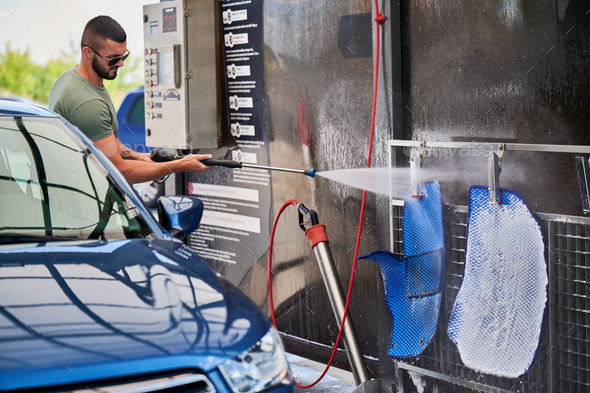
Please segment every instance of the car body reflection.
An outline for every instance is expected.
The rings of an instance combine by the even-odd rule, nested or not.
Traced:
[[[50,375],[55,367],[68,367],[75,373],[77,368],[94,363],[152,358],[164,355],[191,355],[192,359],[183,367],[198,367],[207,371],[229,356],[234,357],[253,344],[249,333],[268,328],[264,316],[253,304],[231,297],[240,293],[221,283],[200,258],[181,243],[163,240],[82,241],[75,245],[65,245],[61,243],[27,244],[0,249],[0,286],[10,291],[9,301],[4,301],[0,310],[0,328],[3,332],[0,342],[0,362],[5,376],[11,370],[17,370],[20,375],[31,373],[38,375],[42,369]]]
[[[293,392],[293,386],[280,339],[261,310],[239,290],[214,273],[197,254],[172,234],[183,235],[197,229],[202,213],[202,202],[192,197],[165,197],[160,204],[165,220],[158,223],[121,174],[93,143],[78,130],[57,115],[42,108],[0,100],[0,293],[0,391],[39,392],[153,392],[179,388],[183,391],[236,392],[235,386],[246,386],[274,393]],[[254,359],[230,374],[220,372],[225,366],[230,370],[247,355]]]

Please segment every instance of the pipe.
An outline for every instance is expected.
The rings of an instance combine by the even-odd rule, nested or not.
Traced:
[[[315,225],[306,230],[305,234],[309,239],[320,269],[322,276],[339,329],[345,312],[345,298],[337,272],[332,257],[324,225]],[[349,314],[344,323],[344,327],[343,338],[346,351],[354,378],[357,386],[370,379],[351,316]]]
[[[310,169],[304,170],[284,168],[267,166],[257,165],[240,162],[242,167],[262,169],[287,172],[303,174],[310,177],[315,177],[315,169]],[[203,160],[202,163],[209,166],[211,164],[204,162],[209,160]]]
[[[207,166],[220,166],[237,169],[244,168],[252,168],[270,170],[287,172],[303,174],[311,177],[315,177],[315,169],[302,170],[296,169],[285,168],[266,166],[252,164],[246,163],[240,161],[226,160],[210,159],[201,160],[201,163]]]

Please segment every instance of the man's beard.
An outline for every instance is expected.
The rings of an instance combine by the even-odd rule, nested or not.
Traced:
[[[95,56],[92,61],[91,66],[92,64],[92,69],[96,72],[98,76],[102,78],[107,80],[111,80],[115,79],[117,75],[117,71],[119,67],[115,66],[108,68],[103,68],[101,61],[105,61],[102,59],[98,59],[98,56]],[[110,74],[110,73],[113,69],[115,70],[114,74]]]

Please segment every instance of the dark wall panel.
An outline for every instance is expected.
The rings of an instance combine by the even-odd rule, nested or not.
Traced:
[[[403,25],[404,125],[405,135],[419,140],[492,141],[546,144],[585,145],[590,141],[587,130],[590,123],[590,39],[589,3],[579,0],[563,1],[543,0],[539,1],[501,0],[481,2],[464,0],[439,2],[427,1],[404,1]],[[520,191],[535,211],[581,215],[573,157],[544,153],[512,153],[506,155],[501,185]],[[428,165],[447,168],[460,182],[445,189],[448,201],[466,205],[467,187],[472,184],[486,184],[486,157],[482,155],[473,158],[453,156],[448,152]]]
[[[582,1],[516,0],[467,1],[405,0],[398,2],[379,2],[387,19],[383,26],[373,166],[387,166],[387,139],[401,138],[431,141],[490,141],[552,144],[588,144],[590,117],[590,13],[590,4]],[[374,28],[370,27],[373,2],[368,0],[324,1],[264,0],[263,5],[263,48],[265,99],[264,119],[268,133],[269,165],[322,171],[364,167],[368,150],[373,84]],[[298,227],[295,209],[289,208],[281,219],[275,240],[273,274],[277,320],[280,331],[331,346],[338,331],[315,259],[305,237]],[[283,202],[292,198],[316,210],[327,231],[336,266],[346,292],[348,286],[360,211],[362,191],[327,180],[272,171],[270,216],[273,220]],[[535,212],[582,215],[572,155],[506,152],[500,185],[520,191]],[[382,374],[392,375],[392,363],[386,354],[392,320],[385,305],[382,278],[374,264],[364,261],[357,268],[351,310],[364,354],[378,358]],[[469,184],[486,184],[486,157],[481,155],[426,151],[425,166],[435,166],[452,175],[442,184],[446,203],[466,205]],[[389,207],[387,198],[369,193],[360,254],[389,248]],[[241,277],[233,276],[242,289],[268,312],[267,252]]]

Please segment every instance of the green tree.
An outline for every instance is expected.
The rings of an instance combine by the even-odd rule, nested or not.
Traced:
[[[20,95],[32,98],[32,94],[35,84],[35,76],[38,72],[40,67],[33,64],[31,60],[28,48],[22,53],[18,50],[13,50],[9,41],[6,45],[6,50],[5,54],[0,54],[0,94],[7,95]]]
[[[36,65],[31,61],[28,47],[22,54],[18,49],[13,49],[9,41],[6,45],[5,53],[0,55],[0,95],[17,95],[32,99],[44,104],[48,103],[49,94],[54,83],[62,73],[76,65],[80,54],[79,50],[73,42],[70,43],[70,52],[61,51],[58,58],[51,59],[44,65]],[[111,96],[114,104],[117,109],[127,93],[134,88],[141,87],[143,83],[139,71],[142,64],[140,59],[133,59],[129,58],[126,62],[124,67],[120,68],[116,79],[111,81],[103,81]]]

